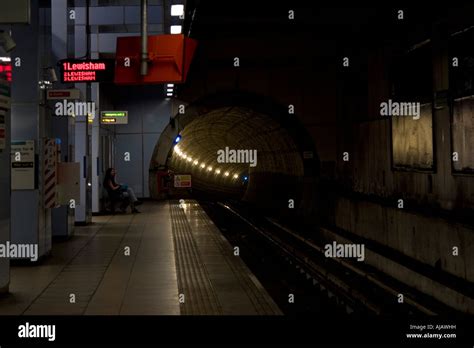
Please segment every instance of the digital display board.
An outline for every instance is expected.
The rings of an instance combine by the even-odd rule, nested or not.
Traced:
[[[115,61],[107,59],[94,59],[88,60],[66,59],[59,62],[61,78],[61,83],[100,82],[112,82],[114,79]]]
[[[11,82],[12,80],[12,68],[11,63],[7,62],[0,62],[0,78],[3,77],[8,81]]]

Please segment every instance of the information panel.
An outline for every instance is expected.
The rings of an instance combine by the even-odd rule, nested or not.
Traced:
[[[128,124],[128,111],[102,111],[101,114],[101,123],[104,124]]]
[[[75,100],[76,99],[80,99],[81,94],[79,89],[56,89],[54,90],[47,90],[47,99],[50,100],[62,100],[67,99],[67,100],[71,99]]]
[[[61,78],[61,83],[100,82],[112,82],[114,79],[115,61],[106,59],[79,60],[75,59],[66,59],[59,62]]]
[[[174,187],[177,188],[190,188],[191,186],[191,175],[187,174],[188,175],[184,175],[180,174],[182,175],[175,175],[174,178]]]
[[[35,152],[34,141],[29,140],[27,141],[12,141],[11,146],[11,190],[30,190],[35,189]]]

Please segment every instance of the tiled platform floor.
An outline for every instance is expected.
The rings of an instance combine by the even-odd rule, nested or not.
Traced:
[[[162,202],[148,202],[141,206],[142,214],[133,214],[94,217],[91,226],[76,227],[75,236],[67,242],[53,243],[52,255],[36,266],[15,266],[11,268],[10,294],[0,298],[0,315],[39,314],[102,315],[178,315],[182,314],[201,315],[273,315],[282,313],[265,290],[238,256],[234,256],[232,247],[213,224],[196,201],[187,201],[181,207],[177,201]],[[75,298],[75,303],[71,303],[72,294]]]

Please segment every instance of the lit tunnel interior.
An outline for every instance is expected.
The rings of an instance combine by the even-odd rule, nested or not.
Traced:
[[[239,103],[233,98],[232,104],[207,106],[190,118],[186,124],[176,131],[180,142],[168,144],[169,151],[166,160],[166,167],[176,174],[192,174],[193,193],[244,201],[261,207],[279,211],[288,211],[288,203],[291,198],[297,207],[312,205],[308,183],[304,178],[312,177],[317,157],[308,162],[303,157],[303,152],[311,146],[307,141],[308,137],[293,116],[289,117],[287,112],[273,108],[257,107],[244,103]]]

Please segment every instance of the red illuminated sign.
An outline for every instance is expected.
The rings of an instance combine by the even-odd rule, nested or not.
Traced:
[[[12,81],[12,67],[10,63],[0,63],[0,77],[4,75],[7,81]]]
[[[112,82],[114,78],[115,60],[86,60],[66,59],[68,60],[63,60],[58,63],[60,65],[61,81],[64,83],[97,82]]]

